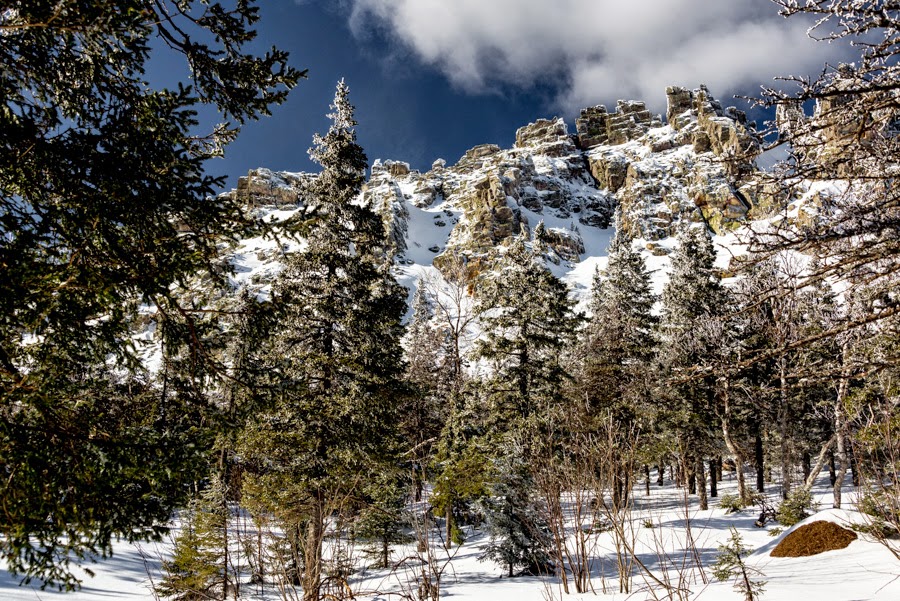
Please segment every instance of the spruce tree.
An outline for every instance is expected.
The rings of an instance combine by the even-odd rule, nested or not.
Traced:
[[[714,266],[716,255],[709,231],[704,227],[691,227],[678,235],[679,246],[672,256],[672,269],[670,278],[663,291],[660,330],[662,339],[658,354],[660,366],[668,376],[665,388],[659,391],[664,417],[676,434],[683,466],[688,476],[689,488],[697,488],[703,509],[706,505],[704,454],[710,452],[717,438],[714,433],[718,425],[714,415],[715,392],[715,377],[709,374],[709,358],[720,341],[703,336],[709,329],[702,327],[703,321],[729,313],[728,297],[722,286],[720,276]]]
[[[635,386],[646,380],[646,371],[655,350],[655,327],[657,320],[652,311],[656,299],[651,290],[650,278],[643,257],[634,247],[630,238],[623,229],[618,229],[609,249],[608,264],[603,277],[595,273],[590,302],[591,316],[582,335],[583,374],[582,379],[583,395],[594,408],[615,409],[615,413],[623,413],[622,418],[634,421],[635,401],[643,395]]]
[[[322,547],[326,520],[331,512],[340,510],[339,501],[359,493],[368,474],[377,473],[377,464],[394,461],[396,424],[394,394],[403,370],[400,341],[406,294],[390,274],[390,258],[384,255],[384,231],[375,212],[357,201],[364,177],[367,159],[356,140],[354,115],[345,82],[338,84],[330,116],[333,123],[325,136],[316,136],[310,155],[323,169],[306,191],[308,211],[299,226],[307,241],[306,248],[291,255],[273,290],[273,302],[280,313],[268,353],[273,405],[249,431],[243,452],[253,457],[261,469],[255,476],[257,484],[272,486],[271,493],[282,500],[277,509],[288,530],[302,534],[304,599],[318,600],[322,581]]]
[[[649,276],[642,256],[634,247],[631,240],[622,228],[618,228],[609,249],[609,261],[603,277],[595,273],[590,302],[591,318],[583,330],[578,348],[578,378],[575,389],[581,406],[585,406],[586,427],[592,428],[600,422],[608,423],[622,432],[636,432],[649,427],[653,419],[647,399],[650,395],[647,376],[655,349],[655,317],[652,313],[654,301]],[[613,503],[617,508],[626,500],[632,477],[630,464],[614,468]]]
[[[501,466],[515,466],[522,458],[555,451],[553,437],[565,408],[562,386],[570,377],[562,362],[563,349],[573,338],[578,321],[565,284],[555,277],[519,238],[500,257],[495,274],[488,278],[479,294],[478,308],[484,333],[475,346],[476,356],[490,362],[494,373],[485,381],[484,446],[490,445],[495,463],[491,480],[492,495],[486,504],[493,535],[490,556],[507,564],[510,571],[517,565],[531,566],[542,563],[537,556],[542,534],[534,515],[534,491],[518,469],[500,469]]]
[[[445,404],[452,401],[448,397],[451,375],[445,368],[446,362],[443,357],[443,337],[441,332],[433,327],[431,322],[432,312],[424,286],[421,282],[414,293],[412,317],[407,328],[405,340],[407,364],[406,381],[409,385],[401,411],[400,426],[408,447],[407,454],[410,461],[416,502],[420,501],[426,478],[425,470],[432,457],[434,448],[446,420]]]
[[[388,467],[373,477],[369,478],[362,495],[364,503],[359,516],[355,519],[353,530],[357,537],[369,542],[369,546],[365,551],[367,556],[376,560],[371,567],[380,568],[390,568],[390,546],[410,541],[410,537],[403,530],[410,524],[405,511],[409,493],[408,480],[396,469]]]
[[[491,538],[479,558],[483,560],[492,560],[506,567],[508,576],[513,577],[517,568],[522,568],[527,573],[534,575],[547,574],[551,569],[551,562],[546,550],[550,544],[550,534],[534,492],[534,485],[529,472],[529,464],[515,449],[496,461],[495,476],[488,495],[481,502],[486,520],[486,528]]]
[[[238,205],[226,199],[208,201],[225,182],[205,172],[208,159],[220,155],[244,122],[258,118],[283,101],[302,73],[287,66],[287,53],[276,49],[256,57],[248,51],[259,15],[255,2],[154,1],[17,0],[5,3],[0,13],[0,266],[0,472],[4,473],[4,510],[0,525],[0,551],[11,571],[70,588],[78,584],[65,565],[91,552],[109,554],[114,535],[133,539],[159,533],[174,507],[184,501],[188,483],[203,475],[202,447],[211,437],[198,431],[207,399],[173,389],[151,388],[132,334],[147,325],[139,307],[156,307],[175,328],[168,331],[189,340],[198,361],[205,359],[202,337],[190,338],[196,309],[173,293],[173,286],[203,271],[222,289],[227,282],[218,257],[220,241],[238,236],[247,226]],[[156,46],[190,66],[190,78],[167,90],[147,85],[145,72]],[[197,111],[205,106],[221,113],[229,123],[206,132],[198,127]]]
[[[231,579],[228,570],[227,528],[230,515],[226,498],[226,485],[215,475],[206,489],[191,502],[187,510],[182,513],[181,533],[176,537],[172,559],[163,562],[163,569],[166,575],[154,589],[158,595],[178,601],[199,601],[207,599],[226,599],[230,591],[237,583]]]
[[[548,402],[557,399],[560,387],[568,375],[561,362],[561,351],[573,335],[577,322],[566,286],[539,262],[521,239],[517,239],[500,258],[495,274],[486,279],[480,291],[476,310],[481,319],[484,336],[476,342],[475,355],[492,363],[497,368],[491,380],[494,418],[501,421],[527,420],[539,410],[546,410]]]

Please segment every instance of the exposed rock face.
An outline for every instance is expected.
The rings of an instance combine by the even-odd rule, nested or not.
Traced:
[[[614,145],[637,139],[643,135],[650,129],[662,125],[660,119],[651,115],[644,102],[619,100],[616,109],[613,113],[608,113],[605,106],[600,105],[582,110],[581,115],[576,121],[577,138],[579,147],[584,150],[595,146],[607,144]]]
[[[668,125],[655,127],[642,103],[620,102],[615,119],[607,118],[605,142],[586,152],[591,172],[600,187],[614,193],[622,208],[623,225],[633,237],[657,240],[674,234],[681,220],[697,221],[704,220],[719,233],[743,221],[752,207],[757,191],[751,184],[759,148],[756,140],[747,128],[739,111],[726,112],[704,86],[694,91],[678,87],[666,89]],[[596,106],[592,111],[596,123],[602,113]],[[593,130],[583,125],[586,134]]]
[[[534,123],[525,126],[518,129],[516,133],[516,148],[522,148],[531,147],[560,142],[568,140],[568,133],[566,123],[560,118],[552,120],[540,119]]]
[[[705,87],[694,90],[673,86],[666,90],[668,124],[650,113],[642,101],[619,101],[613,112],[600,105],[584,109],[576,122],[577,135],[570,135],[563,119],[542,119],[518,129],[514,148],[502,149],[496,144],[482,144],[467,151],[454,166],[439,158],[424,174],[399,161],[375,161],[361,198],[381,215],[394,252],[401,263],[425,262],[437,266],[453,264],[458,258],[471,266],[490,264],[493,253],[523,234],[549,262],[577,262],[586,251],[580,228],[608,228],[617,205],[622,209],[622,226],[635,238],[643,238],[651,252],[664,252],[667,245],[656,243],[690,222],[704,221],[720,233],[782,201],[756,181],[754,160],[759,146],[740,111],[722,108]],[[302,201],[302,189],[314,176],[256,170],[240,180],[234,194],[251,206],[295,204]]]
[[[241,203],[250,208],[265,206],[293,206],[301,202],[304,187],[315,177],[311,174],[302,173],[274,172],[268,169],[261,168],[248,171],[248,175],[239,178],[237,188],[227,193]]]
[[[464,256],[471,261],[488,260],[497,247],[506,246],[519,234],[529,235],[536,222],[545,217],[571,225],[571,229],[547,228],[545,244],[548,259],[556,261],[578,261],[585,249],[574,223],[597,227],[608,227],[616,201],[611,195],[598,189],[590,173],[584,154],[579,150],[562,119],[538,121],[518,129],[514,148],[505,150],[491,144],[479,145],[466,152],[455,165],[449,166],[442,160],[436,161],[429,172],[398,173],[393,161],[376,161],[365,193],[367,201],[397,223],[388,226],[393,235],[407,231],[408,225],[402,222],[409,217],[395,207],[391,212],[383,208],[404,201],[419,209],[446,209],[455,219],[436,265],[444,264],[443,255]],[[396,246],[405,261],[412,260],[402,252],[410,248],[397,242]],[[432,223],[447,226],[450,217],[442,217]]]

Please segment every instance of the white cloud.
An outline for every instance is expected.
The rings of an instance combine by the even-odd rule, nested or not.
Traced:
[[[770,84],[776,75],[815,74],[826,61],[837,61],[846,49],[809,40],[805,34],[809,23],[798,19],[785,20],[777,14],[777,7],[769,0],[352,0],[351,27],[361,36],[374,27],[385,31],[420,60],[444,73],[452,83],[470,92],[485,92],[498,85],[530,86],[549,83],[559,88],[558,108],[569,114],[584,106],[613,102],[618,98],[641,98],[659,112],[664,106],[664,86],[674,84],[695,87],[704,82],[723,100],[737,92],[755,92],[760,84]]]

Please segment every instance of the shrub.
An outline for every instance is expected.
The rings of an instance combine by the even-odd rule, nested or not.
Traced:
[[[741,511],[745,506],[741,501],[739,496],[737,495],[727,493],[720,496],[719,501],[719,507],[729,513],[733,513]]]
[[[781,525],[788,527],[792,526],[809,516],[811,512],[809,510],[814,510],[818,507],[813,501],[810,491],[801,487],[791,492],[786,500],[781,503],[776,512],[776,518]]]

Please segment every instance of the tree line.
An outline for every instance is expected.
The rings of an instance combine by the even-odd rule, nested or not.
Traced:
[[[228,264],[217,244],[267,230],[228,200],[207,200],[222,182],[203,173],[204,160],[219,154],[243,122],[266,114],[302,76],[276,48],[260,58],[244,52],[258,15],[254,3],[132,2],[112,13],[101,2],[14,2],[0,14],[3,97],[0,182],[0,305],[0,467],[3,484],[0,548],[12,571],[66,587],[77,585],[67,563],[111,550],[111,539],[158,537],[177,507],[184,523],[161,594],[228,596],[238,584],[228,551],[238,542],[229,520],[239,506],[262,529],[277,524],[274,558],[285,581],[301,585],[306,601],[333,594],[346,583],[345,557],[324,555],[335,532],[373,542],[382,563],[390,563],[390,546],[437,523],[444,548],[464,543],[465,524],[483,519],[492,537],[485,556],[514,571],[556,572],[567,591],[585,592],[590,582],[586,548],[570,537],[563,496],[589,494],[586,524],[601,511],[614,529],[637,488],[669,475],[706,507],[725,468],[734,465],[740,506],[754,503],[754,493],[776,486],[782,497],[802,506],[819,471],[829,469],[838,507],[847,474],[870,492],[867,503],[886,529],[897,528],[896,255],[896,209],[891,170],[896,162],[894,32],[898,9],[887,3],[865,8],[849,1],[779,2],[787,15],[816,12],[837,38],[865,31],[876,42],[863,46],[860,64],[831,69],[793,95],[770,90],[765,100],[787,114],[808,99],[821,101],[817,119],[789,119],[773,144],[791,143],[793,167],[772,175],[787,191],[809,180],[850,182],[811,223],[760,232],[751,245],[752,258],[733,285],[724,286],[707,229],[686,228],[672,257],[672,273],[660,299],[654,298],[641,254],[618,230],[605,271],[596,276],[587,315],[578,314],[564,285],[545,269],[529,240],[517,238],[485,270],[456,257],[437,281],[418,286],[409,326],[402,328],[406,294],[391,276],[392,256],[380,215],[356,202],[367,169],[345,84],[338,84],[328,133],[315,139],[310,155],[323,169],[304,192],[305,206],[289,227],[308,246],[290,255],[268,298],[228,294]],[[187,59],[195,86],[154,92],[141,83],[152,35]],[[134,334],[149,326],[148,307],[162,348],[159,374],[147,374]],[[195,106],[210,103],[235,123],[198,138]],[[420,598],[437,598],[441,572],[422,570]],[[258,581],[272,580],[272,563],[258,546],[252,568]],[[411,525],[403,508],[425,498],[432,509]],[[483,334],[468,348],[475,324]],[[822,145],[824,130],[839,147]]]

